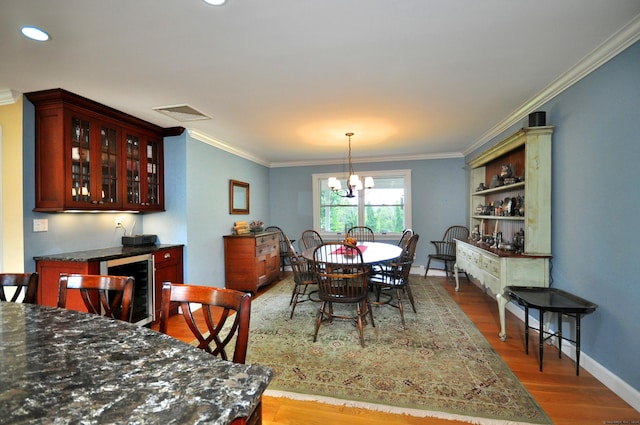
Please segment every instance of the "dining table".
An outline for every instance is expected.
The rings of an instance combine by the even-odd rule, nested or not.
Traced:
[[[395,244],[380,242],[366,242],[357,242],[356,246],[361,250],[364,264],[372,265],[397,259],[402,254],[402,248]],[[315,261],[314,256],[315,247],[306,248],[302,253],[303,257],[310,261]],[[349,263],[352,261],[344,256],[345,262]],[[324,261],[324,258],[319,258],[320,263]],[[335,258],[331,261],[335,261]]]
[[[58,423],[107,424],[120,423],[153,424],[186,424],[201,423],[216,424],[245,423],[260,415],[261,396],[273,377],[273,369],[259,365],[239,364],[222,360],[191,345],[148,328],[92,314],[41,305],[0,302],[0,424],[27,423],[31,424]]]

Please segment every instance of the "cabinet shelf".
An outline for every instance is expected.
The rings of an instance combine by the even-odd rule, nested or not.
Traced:
[[[506,185],[474,192],[473,191],[472,196],[479,196],[483,197],[490,194],[494,194],[508,192],[515,190],[525,188],[525,182],[524,182],[513,183],[515,184]]]
[[[495,220],[516,221],[523,221],[525,220],[525,216],[504,216],[484,215],[473,215],[472,217],[473,219],[482,220]]]

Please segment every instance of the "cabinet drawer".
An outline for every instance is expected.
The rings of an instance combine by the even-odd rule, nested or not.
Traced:
[[[277,249],[277,245],[273,244],[264,244],[256,247],[256,257],[275,254]]]
[[[482,255],[482,258],[480,267],[487,272],[492,275],[498,278],[500,277],[500,264],[499,259],[490,256]]]

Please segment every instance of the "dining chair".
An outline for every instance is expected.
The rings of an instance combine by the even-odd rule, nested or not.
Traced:
[[[318,297],[321,303],[317,315],[313,342],[316,342],[321,323],[325,321],[331,321],[336,318],[353,321],[357,324],[361,346],[365,347],[363,327],[369,314],[372,326],[376,327],[368,297],[368,281],[369,273],[367,265],[363,261],[362,254],[359,248],[339,242],[329,242],[316,247],[314,251],[314,264],[318,288]],[[355,304],[355,313],[351,315],[337,314],[334,310],[334,304]]]
[[[430,242],[436,247],[436,253],[428,255],[428,261],[424,277],[426,277],[429,270],[431,261],[434,260],[439,261],[444,263],[444,268],[439,270],[445,271],[447,278],[453,271],[453,267],[456,261],[456,246],[455,241],[456,239],[465,240],[469,237],[469,230],[466,226],[456,225],[448,228],[445,232],[442,240],[437,241],[435,240]]]
[[[235,290],[208,286],[177,283],[164,282],[162,288],[162,309],[160,323],[160,332],[167,334],[171,302],[177,302],[181,307],[178,314],[182,316],[198,342],[197,347],[224,360],[229,360],[228,350],[233,349],[232,362],[245,364],[248,343],[251,305],[251,294]],[[196,323],[193,312],[196,308],[196,304],[201,306],[206,325],[206,329]]]
[[[280,263],[281,271],[284,272],[287,265],[289,265],[288,244],[289,239],[281,228],[277,226],[269,226],[264,229],[265,233],[271,231],[279,232],[280,242],[279,241],[280,251]]]
[[[417,312],[413,295],[411,291],[409,276],[414,259],[415,252],[420,235],[415,234],[410,237],[406,246],[398,260],[388,264],[388,267],[377,272],[369,279],[376,295],[376,304],[385,304],[399,309],[401,318],[402,325],[406,330],[406,325],[404,313],[404,306],[402,302],[402,296],[405,292],[415,314]],[[393,290],[395,293],[396,304],[392,304],[392,299],[384,303],[380,303],[380,294],[383,289]]]
[[[293,272],[294,284],[292,296],[290,301],[291,309],[290,318],[292,318],[297,304],[306,301],[310,300],[310,292],[308,292],[308,288],[312,285],[316,285],[317,283],[315,272],[310,262],[298,254],[290,241],[288,244],[288,255],[290,259],[290,264]]]
[[[414,235],[414,231],[409,228],[404,230],[401,237],[397,243],[397,247],[398,246],[404,249],[406,245],[410,238]]]
[[[372,229],[366,226],[352,226],[347,232],[347,237],[351,237],[355,238],[359,242],[374,242],[375,240],[374,233]]]
[[[134,278],[129,276],[99,275],[67,274],[60,274],[58,292],[58,307],[62,308],[66,308],[69,289],[75,290],[79,290],[88,312],[90,313],[124,321],[130,322],[131,318],[133,302]]]
[[[314,248],[322,244],[323,240],[319,233],[314,230],[308,229],[310,230],[305,230],[302,234],[301,240],[303,244],[304,249]]]
[[[38,280],[39,276],[37,272],[31,273],[4,273],[0,274],[0,301],[19,302],[26,303],[33,304],[37,304],[37,294]],[[13,290],[13,293],[10,297],[9,295]]]

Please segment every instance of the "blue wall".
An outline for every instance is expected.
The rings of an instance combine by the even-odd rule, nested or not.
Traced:
[[[463,158],[449,159],[371,163],[359,163],[354,167],[362,176],[368,171],[403,169],[411,169],[412,227],[420,236],[415,265],[426,265],[427,253],[434,251],[428,241],[441,239],[447,227],[456,224],[463,224],[467,223],[466,190],[467,179],[464,168],[465,164]],[[271,217],[271,224],[281,227],[290,238],[299,240],[302,232],[313,227],[312,196],[312,173],[343,173],[341,165],[328,166],[274,168],[270,169]]]
[[[552,232],[552,285],[599,304],[598,310],[582,320],[582,351],[637,390],[640,390],[640,369],[637,356],[640,351],[640,340],[635,316],[640,302],[640,264],[638,251],[640,196],[640,43],[636,43],[616,57],[540,108],[547,111],[547,124],[557,126],[553,135]],[[512,128],[485,146],[490,145],[517,129]]]

